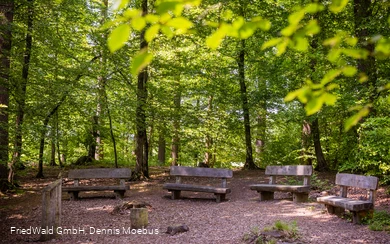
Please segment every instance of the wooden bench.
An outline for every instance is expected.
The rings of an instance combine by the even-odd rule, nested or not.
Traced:
[[[260,193],[260,201],[269,200],[274,199],[274,191],[293,192],[293,200],[295,203],[300,202],[304,202],[308,200],[308,195],[310,191],[310,178],[312,174],[312,166],[308,165],[297,165],[295,166],[267,166],[266,169],[265,174],[270,176],[269,184],[256,184],[250,185],[250,190],[255,190]],[[303,185],[286,185],[276,184],[276,176],[298,176],[303,177]]]
[[[78,199],[78,195],[80,191],[105,191],[109,190],[115,192],[117,198],[123,198],[126,191],[130,189],[130,187],[125,185],[125,180],[131,178],[131,170],[128,168],[96,168],[92,169],[84,169],[70,170],[68,174],[68,179],[74,179],[74,186],[64,187],[62,189],[63,192],[69,192],[71,200]],[[119,179],[120,181],[119,185],[80,185],[78,181],[83,179],[87,180],[94,179]]]
[[[218,203],[224,200],[226,195],[231,192],[231,188],[227,188],[227,178],[232,178],[233,174],[231,170],[225,169],[203,168],[188,167],[178,166],[171,166],[170,171],[170,175],[176,177],[176,183],[167,183],[163,185],[163,188],[173,193],[171,196],[173,200],[180,198],[181,191],[204,192],[210,193],[214,193],[216,197],[216,202]],[[199,177],[218,178],[222,179],[222,183],[220,187],[208,186],[204,185],[186,184],[182,183],[181,177]]]
[[[376,191],[378,187],[378,178],[371,176],[366,176],[350,174],[342,173],[336,174],[336,185],[340,186],[340,196],[325,196],[316,198],[318,203],[324,203],[327,208],[329,214],[335,214],[339,216],[345,212],[345,209],[349,210],[353,216],[353,223],[357,224],[360,223],[361,217],[367,215],[368,211],[373,210],[374,208],[374,204]],[[368,194],[368,200],[362,200],[347,198],[348,191],[348,187],[352,187],[365,189]]]

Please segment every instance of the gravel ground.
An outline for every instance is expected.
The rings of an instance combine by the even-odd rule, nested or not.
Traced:
[[[80,193],[82,199],[78,201],[69,201],[67,194],[63,194],[61,233],[59,238],[46,243],[245,243],[243,239],[244,235],[256,229],[261,230],[267,226],[271,226],[278,220],[290,223],[297,222],[299,238],[293,243],[390,243],[390,233],[370,231],[366,225],[354,225],[348,220],[327,214],[323,205],[315,203],[314,199],[320,194],[313,190],[310,194],[311,202],[294,204],[289,193],[275,193],[276,200],[259,202],[257,192],[249,190],[249,184],[266,182],[263,171],[243,171],[235,172],[233,178],[228,181],[228,186],[232,189],[232,193],[227,196],[227,201],[217,204],[212,194],[188,192],[182,192],[183,199],[177,200],[171,200],[168,192],[162,189],[162,184],[168,181],[173,182],[162,169],[159,173],[155,173],[151,180],[139,182],[130,182],[131,190],[127,192],[123,200],[113,198],[115,194],[108,192]],[[11,233],[11,228],[24,229],[39,227],[41,214],[40,203],[40,191],[30,191],[42,187],[50,181],[49,177],[45,180],[38,180],[26,187],[33,188],[20,196],[3,196],[1,200],[0,217],[0,243],[16,243],[33,242],[39,240],[39,234],[19,234]],[[149,225],[137,233],[130,229],[130,218],[128,212],[113,214],[113,209],[124,202],[133,201],[142,201],[148,203]],[[378,193],[377,208],[389,210],[389,196],[384,194],[383,188]],[[182,224],[189,226],[189,231],[172,235],[166,234],[167,227]],[[207,180],[202,179],[200,183],[209,184],[214,183]],[[330,181],[334,180],[334,175],[329,177]]]

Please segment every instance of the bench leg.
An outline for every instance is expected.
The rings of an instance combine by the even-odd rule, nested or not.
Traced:
[[[179,199],[180,197],[181,191],[175,190],[173,192],[172,190],[172,195],[171,196],[172,200]]]
[[[334,214],[338,216],[341,216],[345,213],[345,209],[340,207],[336,207],[331,205],[327,205],[326,203],[326,207],[329,214]]]
[[[351,211],[352,215],[352,222],[355,224],[360,224],[363,217],[364,218],[372,218],[373,216],[374,210],[372,209],[368,210],[366,210],[355,212],[357,211]]]
[[[259,191],[260,197],[260,201],[271,200],[275,199],[274,198],[274,192],[270,192],[262,191],[260,193]]]
[[[78,194],[80,193],[77,191],[71,191],[73,192],[68,192],[70,196],[70,200],[75,200],[79,199]]]
[[[293,192],[293,202],[296,203],[303,202],[307,202],[308,200],[308,193],[299,193]]]
[[[124,195],[126,191],[124,190],[114,190],[116,199],[123,199],[124,197]]]
[[[226,194],[215,194],[216,198],[216,202],[219,203],[225,200],[225,198]]]

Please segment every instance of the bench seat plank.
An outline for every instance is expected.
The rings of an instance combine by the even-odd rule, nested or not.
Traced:
[[[163,188],[170,191],[172,190],[183,191],[205,192],[209,193],[224,194],[231,193],[231,189],[230,188],[226,188],[207,186],[196,185],[184,184],[171,183],[167,183],[165,184],[164,184]]]
[[[261,191],[273,191],[271,192],[278,191],[297,192],[301,193],[306,193],[310,192],[310,186],[296,185],[280,185],[262,184],[253,184],[255,185],[250,185],[250,189],[252,190]]]
[[[348,198],[345,198],[337,196],[326,196],[322,197],[317,197],[317,202],[327,204],[329,204],[336,207],[340,207],[351,211],[360,211],[372,209],[374,207],[372,202],[368,201],[357,200]]]
[[[113,186],[75,186],[63,187],[62,190],[63,192],[80,191],[97,191],[116,190],[128,190],[131,188],[128,186],[124,186],[117,185]]]

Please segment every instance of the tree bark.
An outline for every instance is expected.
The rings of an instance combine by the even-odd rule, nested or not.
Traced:
[[[205,164],[209,167],[213,167],[214,163],[213,158],[214,160],[212,151],[213,149],[213,139],[209,132],[206,132],[205,145],[206,149],[204,163]],[[213,96],[210,96],[208,102],[208,112],[207,118],[210,118],[213,107]],[[208,128],[208,131],[212,130],[210,129],[212,128]]]
[[[178,165],[179,156],[180,136],[179,134],[180,130],[180,119],[181,99],[181,93],[180,80],[177,81],[176,89],[176,93],[174,99],[174,104],[175,114],[173,120],[173,134],[172,143],[171,156],[172,160],[171,165],[173,166]]]
[[[26,45],[24,55],[24,59],[22,71],[22,78],[20,82],[16,86],[16,97],[17,107],[15,135],[14,150],[12,160],[10,164],[10,169],[8,178],[9,182],[13,182],[14,170],[14,165],[19,164],[22,150],[22,128],[24,120],[25,109],[26,97],[26,92],[28,80],[29,71],[31,55],[32,45],[33,40],[32,39],[33,24],[34,6],[33,7],[34,1],[32,0],[27,0],[28,7],[27,10],[27,32],[25,41]]]
[[[9,120],[8,116],[9,96],[9,81],[11,48],[12,30],[11,30],[13,19],[13,13],[14,5],[13,1],[10,0],[6,1],[2,1],[0,4],[0,16],[5,16],[0,19],[0,165],[7,165],[8,160],[9,146],[8,148],[9,140]],[[1,175],[5,175],[6,173],[1,173]],[[7,167],[1,167],[5,169]]]
[[[241,98],[243,112],[244,120],[245,137],[246,153],[246,159],[245,163],[244,168],[249,169],[255,169],[258,167],[254,163],[252,153],[251,135],[250,120],[248,101],[247,94],[247,90],[245,80],[245,40],[241,40],[241,44],[237,61],[238,65],[239,78]]]
[[[310,153],[308,152],[311,142],[311,127],[309,123],[305,120],[303,121],[302,130],[302,139],[301,143],[302,147],[301,156],[301,164],[304,165],[312,165],[312,159]]]
[[[320,134],[318,118],[315,118],[313,122],[311,127],[312,129],[313,139],[315,150],[316,157],[317,159],[317,163],[316,170],[321,172],[325,171],[329,169],[322,150],[321,145],[320,138]]]
[[[373,105],[376,99],[379,94],[377,90],[377,68],[375,56],[371,55],[374,51],[375,47],[374,43],[367,40],[374,33],[370,33],[366,23],[371,21],[369,20],[373,15],[372,8],[374,3],[370,0],[354,0],[354,4],[355,34],[359,41],[360,48],[364,48],[369,51],[370,55],[366,59],[359,59],[357,62],[357,66],[359,71],[367,75],[368,79],[363,85],[367,91],[368,96],[367,101]],[[375,117],[375,107],[372,105],[370,115]],[[359,93],[365,93],[360,91]]]
[[[142,177],[149,178],[148,167],[148,145],[146,127],[146,113],[145,111],[147,103],[147,88],[146,84],[148,80],[148,68],[146,67],[138,73],[137,86],[137,96],[136,119],[136,151],[135,149],[136,157],[136,165],[134,173],[132,178],[136,180],[142,178]],[[145,38],[145,31],[143,30],[140,36],[140,49],[142,50],[148,48],[148,44]],[[141,7],[143,12],[142,15],[146,15],[148,12],[148,0],[142,0]]]
[[[160,165],[165,165],[166,153],[166,144],[165,133],[165,129],[162,125],[159,131],[159,135],[158,150],[158,161]]]

